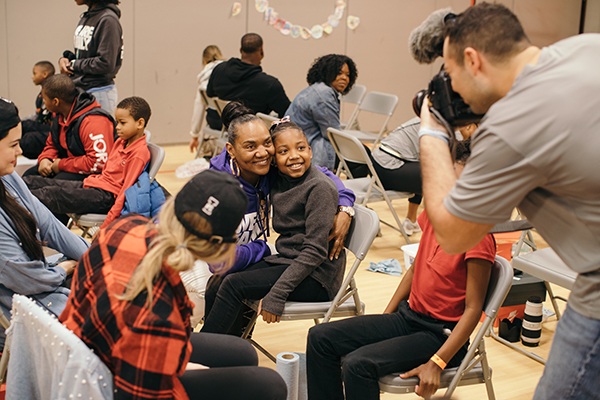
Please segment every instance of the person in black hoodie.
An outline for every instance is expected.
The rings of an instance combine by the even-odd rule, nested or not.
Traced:
[[[238,100],[253,111],[268,114],[274,110],[281,118],[289,106],[290,101],[278,79],[263,72],[260,63],[264,56],[263,41],[259,34],[249,33],[242,37],[241,44],[241,59],[231,58],[214,68],[207,86],[207,95],[211,97],[217,97],[223,100]]]
[[[122,64],[123,50],[122,28],[119,21],[121,12],[117,6],[120,0],[74,0],[79,5],[87,5],[89,10],[82,15],[74,34],[75,52],[65,51],[59,61],[60,72],[70,76],[77,87],[95,96],[100,105],[112,115],[114,114],[118,100],[118,95],[114,80]]]
[[[92,95],[76,87],[70,79],[63,75],[55,75],[46,79],[42,87],[42,95],[47,109],[55,114],[46,146],[38,158],[38,165],[32,167],[22,175],[40,175],[50,178],[82,181],[89,175],[95,173],[101,173],[114,142],[116,134],[115,128],[116,124],[111,115],[99,105]]]

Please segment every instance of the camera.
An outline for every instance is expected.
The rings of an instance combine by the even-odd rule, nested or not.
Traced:
[[[471,109],[464,101],[460,95],[452,90],[451,81],[450,76],[444,71],[442,65],[442,70],[432,78],[427,89],[420,90],[415,96],[413,100],[413,109],[417,116],[420,116],[423,102],[428,96],[433,108],[439,112],[446,122],[453,126],[462,126],[474,123],[478,123],[482,118],[483,114],[474,114]]]

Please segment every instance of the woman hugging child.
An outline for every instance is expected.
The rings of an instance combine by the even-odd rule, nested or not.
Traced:
[[[226,333],[235,320],[244,299],[253,300],[262,300],[261,313],[266,322],[279,322],[286,301],[318,302],[332,300],[341,285],[345,266],[345,252],[341,253],[338,259],[328,260],[328,235],[338,208],[338,194],[335,184],[311,163],[312,152],[304,132],[287,117],[272,125],[270,132],[274,142],[277,167],[279,171],[277,182],[271,190],[271,198],[273,206],[273,227],[280,235],[276,242],[278,254],[269,256],[242,271],[226,276],[218,291],[215,302],[204,323],[203,332]]]

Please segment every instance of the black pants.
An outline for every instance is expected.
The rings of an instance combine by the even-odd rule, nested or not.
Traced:
[[[190,399],[223,400],[243,398],[249,400],[286,400],[287,392],[285,383],[281,377],[276,371],[258,366],[258,358],[256,352],[250,343],[244,340],[227,335],[220,335],[205,333],[192,333],[191,337],[192,351],[190,362],[199,363],[211,368],[207,370],[186,371],[180,379]]]
[[[236,272],[226,276],[217,293],[210,313],[206,315],[202,332],[217,333],[227,333],[236,319],[241,308],[244,299],[253,300],[259,300],[266,296],[289,265],[270,265],[262,260],[242,271]],[[302,281],[289,295],[288,300],[293,301],[311,301],[318,302],[330,300],[327,291],[320,283],[309,276]]]
[[[344,400],[343,381],[346,400],[364,400],[379,399],[378,377],[397,372],[408,371],[428,361],[439,349],[448,337],[443,333],[444,328],[453,329],[457,323],[440,321],[411,310],[405,301],[400,303],[397,312],[390,314],[360,316],[343,320],[317,325],[310,329],[307,341],[307,366],[308,392],[310,400]],[[459,366],[467,351],[468,342],[462,347],[448,364],[451,367]]]
[[[416,194],[408,201],[414,204],[420,204],[422,200],[422,182],[420,166],[420,162],[405,162],[400,168],[394,169],[387,169],[380,166],[377,162],[373,161],[373,164],[378,176],[386,190],[393,190],[407,192]]]
[[[70,172],[62,171],[57,174],[50,177],[43,177],[46,179],[69,180],[72,181],[83,181],[88,175],[74,173]],[[24,177],[29,176],[41,176],[39,173],[39,166],[40,165],[36,164],[24,172],[22,176]]]
[[[37,121],[25,120],[22,123],[22,136],[20,142],[20,146],[23,151],[23,155],[27,158],[32,159],[37,159],[44,149],[50,130],[50,126],[38,123]]]
[[[109,212],[115,201],[114,194],[98,188],[84,188],[82,181],[75,181],[54,179],[50,179],[40,176],[31,175],[23,178],[33,195],[37,197],[40,201],[64,223],[65,214],[70,213],[82,214],[89,213],[95,213],[104,214]]]

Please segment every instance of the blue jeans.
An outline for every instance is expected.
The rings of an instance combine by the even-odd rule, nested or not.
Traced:
[[[579,399],[584,400],[600,399],[600,385],[597,380],[600,375],[600,320],[590,319],[579,314],[568,307],[559,322],[555,333],[549,357],[545,367],[543,375],[535,391],[533,400],[543,400],[550,399],[563,400],[568,399],[575,400]]]
[[[101,88],[92,88],[87,92],[93,94],[97,101],[103,109],[107,110],[114,117],[118,99],[118,94],[117,89],[115,85],[111,85]]]

